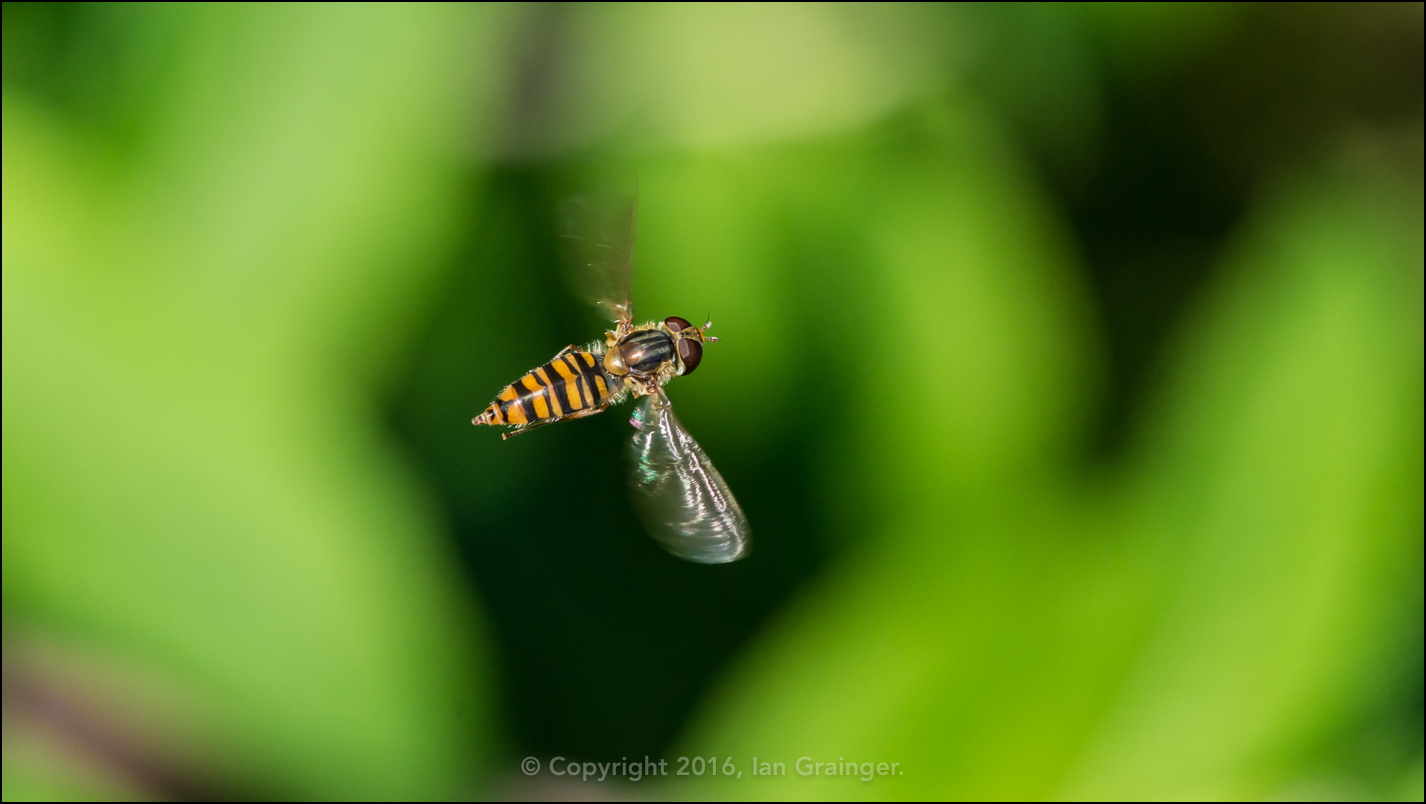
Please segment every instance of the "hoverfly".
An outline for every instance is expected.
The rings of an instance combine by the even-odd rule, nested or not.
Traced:
[[[616,325],[602,340],[562,349],[551,361],[529,372],[502,390],[472,424],[511,426],[502,439],[560,421],[598,414],[630,397],[642,400],[629,421],[635,430],[625,451],[630,462],[632,499],[651,535],[671,554],[690,561],[711,564],[731,562],[746,556],[751,546],[749,523],[726,483],[697,442],[679,422],[662,387],[673,377],[691,374],[701,363],[704,345],[718,340],[706,334],[712,321],[699,328],[676,316],[635,326],[631,311],[629,290],[633,255],[634,203],[631,197],[576,197],[565,203],[562,234],[571,247],[576,281]]]

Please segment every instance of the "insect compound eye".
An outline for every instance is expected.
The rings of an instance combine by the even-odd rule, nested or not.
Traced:
[[[667,317],[664,321],[665,326],[672,332],[677,332],[691,327],[690,322],[680,317]]]
[[[700,363],[703,353],[703,345],[695,340],[687,338],[678,340],[678,352],[683,365],[682,375],[686,376],[692,373]]]

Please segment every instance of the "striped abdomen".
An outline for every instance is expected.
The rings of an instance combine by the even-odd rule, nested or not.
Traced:
[[[504,389],[484,412],[474,420],[474,424],[517,425],[553,420],[601,407],[616,390],[599,369],[599,358],[589,352],[571,351],[528,373]]]

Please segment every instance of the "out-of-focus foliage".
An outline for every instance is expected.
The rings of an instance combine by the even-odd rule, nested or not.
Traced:
[[[237,791],[319,797],[437,795],[464,781],[481,754],[470,718],[485,707],[468,595],[440,537],[439,516],[382,437],[369,389],[385,372],[459,218],[459,177],[452,174],[472,110],[468,50],[488,23],[465,10],[369,8],[154,7],[97,8],[69,19],[72,48],[124,50],[48,99],[6,86],[4,98],[4,590],[7,675],[13,659],[18,715],[36,721],[29,735],[6,727],[5,797],[43,796],[71,758],[46,738],[71,708],[89,711],[84,684],[47,671],[49,663],[135,691],[116,703],[132,712],[92,715],[148,734],[160,753],[186,758],[157,764],[61,731],[59,745],[118,764],[144,781],[190,789],[192,766],[208,766]],[[13,16],[46,12],[6,6],[7,61]],[[109,736],[122,746],[140,737]]]
[[[1073,6],[624,5],[188,7],[6,4],[4,14],[3,311],[5,798],[589,796],[739,798],[1421,797],[1423,381],[1421,7]],[[568,193],[632,178],[640,187],[635,317],[712,315],[721,341],[668,393],[743,503],[756,533],[753,557],[723,568],[678,563],[643,535],[625,500],[619,455],[627,409],[504,442],[468,422],[504,383],[600,326],[561,286],[555,209]],[[552,777],[551,758],[601,763],[697,755],[741,773],[646,779]]]
[[[1231,256],[1242,273],[1204,301],[1177,356],[1181,365],[1128,465],[1111,479],[1089,484],[1068,475],[1047,422],[1075,396],[1064,366],[1015,359],[1016,336],[1040,347],[1022,351],[1046,359],[1071,338],[1054,327],[1068,317],[1024,304],[1024,293],[994,293],[996,281],[975,271],[1011,276],[1038,258],[1041,273],[1026,286],[1059,286],[1044,254],[1000,260],[1018,251],[967,221],[916,238],[931,254],[964,268],[940,282],[907,282],[891,315],[926,323],[905,342],[869,343],[873,353],[892,356],[865,377],[868,396],[917,376],[884,410],[898,421],[922,422],[894,441],[883,423],[867,422],[872,503],[885,512],[874,538],[775,624],[731,678],[687,743],[691,752],[791,760],[784,746],[819,760],[901,761],[909,776],[896,780],[898,797],[1262,797],[1300,772],[1315,743],[1381,694],[1382,668],[1407,664],[1417,646],[1400,644],[1420,589],[1420,280],[1404,268],[1421,261],[1419,197],[1366,167],[1366,181],[1333,175],[1285,189],[1263,209]],[[978,327],[988,338],[931,371],[917,343],[936,342],[947,329],[937,310],[956,310],[967,298],[990,319]],[[724,779],[715,795],[758,798],[794,788],[829,797],[885,795],[839,778],[789,781]],[[921,180],[950,195],[958,188],[953,178],[927,169]],[[1000,246],[967,259],[956,252],[982,237]],[[966,450],[982,432],[1029,434],[1021,445],[1004,436]],[[924,253],[890,254],[908,272]],[[889,218],[907,214],[891,204],[873,205]]]

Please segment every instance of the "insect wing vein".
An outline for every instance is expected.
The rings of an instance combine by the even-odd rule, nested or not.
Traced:
[[[629,443],[632,498],[650,534],[669,552],[686,560],[709,564],[732,562],[746,556],[751,548],[750,525],[728,486],[701,448],[675,417],[666,397],[660,392],[648,396],[634,418],[641,424]]]
[[[561,207],[561,233],[567,248],[567,263],[570,269],[570,284],[584,297],[605,311],[618,324],[631,324],[630,285],[633,258],[635,215],[635,201],[631,193],[606,192],[571,197]]]

